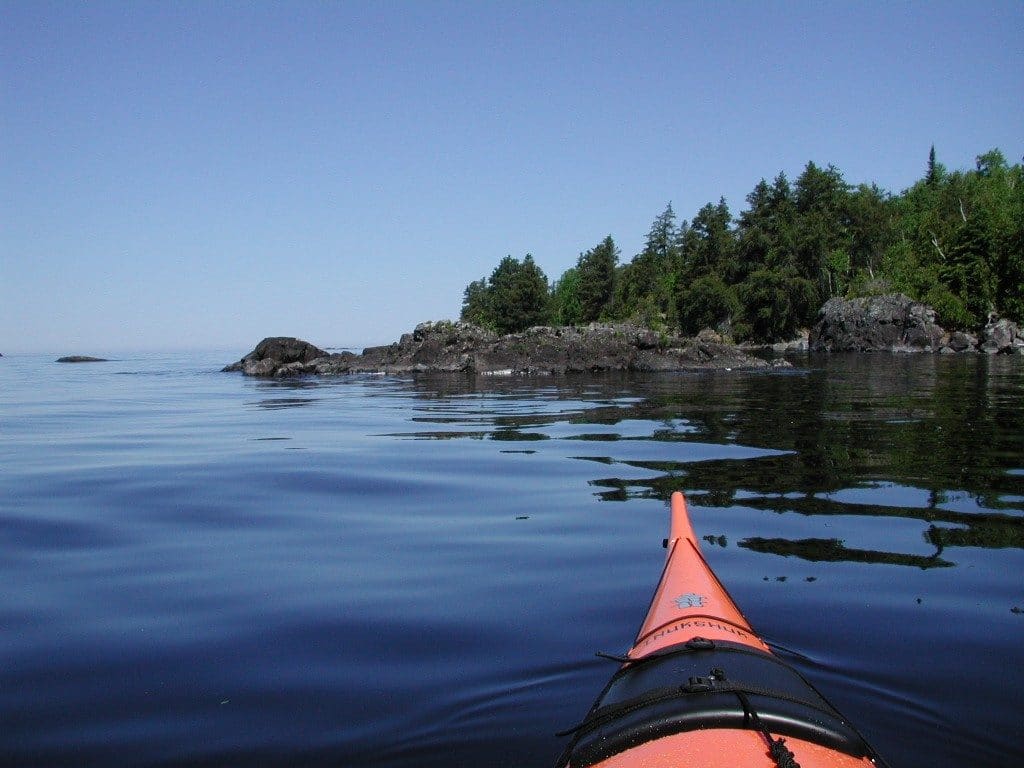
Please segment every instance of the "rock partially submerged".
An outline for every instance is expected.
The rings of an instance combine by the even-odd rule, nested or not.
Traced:
[[[55,361],[59,363],[81,363],[104,362],[108,362],[107,359],[89,356],[77,355],[63,356]]]
[[[438,372],[461,372],[488,375],[535,375],[595,371],[671,371],[713,369],[764,368],[773,365],[706,336],[690,338],[664,334],[629,324],[592,324],[586,327],[535,327],[521,333],[502,336],[465,322],[423,323],[391,345],[367,348],[359,355],[349,352],[330,354],[305,341],[288,337],[269,337],[238,362],[225,367],[223,371],[240,371],[250,376],[280,377],[304,374],[386,373],[395,374]],[[784,360],[773,364],[786,365]]]
[[[820,309],[818,322],[810,332],[809,345],[810,351],[829,352],[936,352],[946,354],[965,352],[983,352],[989,354],[1024,353],[1024,334],[1016,324],[1006,319],[995,319],[984,328],[980,336],[964,331],[948,332],[937,324],[935,310],[902,294],[891,295],[850,299],[832,298]]]

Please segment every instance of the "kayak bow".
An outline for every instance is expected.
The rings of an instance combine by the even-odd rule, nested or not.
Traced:
[[[645,619],[626,657],[580,725],[565,734],[573,738],[558,762],[559,768],[733,768],[737,766],[775,768],[876,768],[885,764],[852,726],[801,674],[776,656],[751,627],[703,557],[689,518],[683,494],[675,491],[671,500],[671,521],[666,564]]]

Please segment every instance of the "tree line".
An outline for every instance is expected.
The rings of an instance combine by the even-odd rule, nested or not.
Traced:
[[[835,166],[819,167],[810,161],[792,184],[782,172],[770,182],[762,179],[746,197],[747,207],[734,217],[724,198],[702,207],[690,220],[678,220],[670,202],[653,221],[642,251],[625,264],[611,235],[578,257],[576,264],[552,284],[530,255],[520,260],[506,255],[489,276],[470,283],[464,291],[461,319],[507,334],[542,324],[575,325],[598,321],[632,321],[657,329],[693,334],[710,327],[735,341],[774,341],[792,338],[799,329],[811,326],[822,303],[835,296],[851,297],[900,292],[934,307],[944,328],[976,330],[994,313],[1024,323],[1024,167],[1009,164],[998,148],[977,157],[974,170],[948,172],[931,149],[923,178],[896,196],[872,184],[850,185]]]

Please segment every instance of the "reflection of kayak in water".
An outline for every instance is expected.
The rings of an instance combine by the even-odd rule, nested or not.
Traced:
[[[689,519],[682,493],[672,495],[671,525],[666,565],[649,610],[631,650],[581,724],[566,734],[572,739],[558,763],[559,767],[640,768],[863,768],[885,764],[846,719],[794,669],[771,653],[767,645],[758,637],[703,558]]]

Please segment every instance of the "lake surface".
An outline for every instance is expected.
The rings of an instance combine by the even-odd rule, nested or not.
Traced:
[[[357,377],[277,382],[218,372],[235,352],[128,356],[107,363],[60,365],[53,356],[6,356],[0,367],[0,764],[47,766],[549,766],[564,743],[552,734],[579,721],[615,667],[592,653],[627,649],[660,574],[671,490],[686,491],[705,554],[757,630],[834,701],[893,766],[1011,766],[1024,755],[1024,359],[882,355],[800,359],[795,369],[769,372],[525,379]]]

